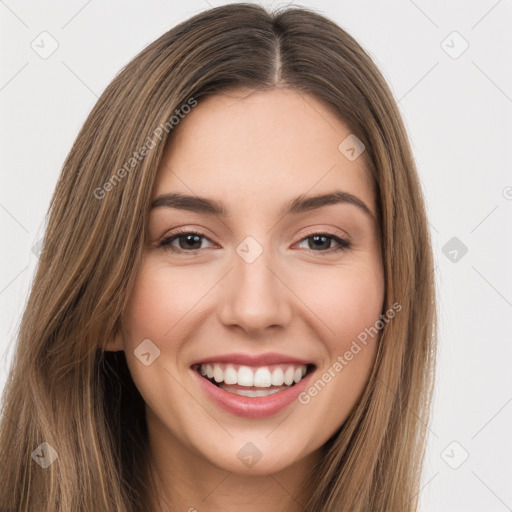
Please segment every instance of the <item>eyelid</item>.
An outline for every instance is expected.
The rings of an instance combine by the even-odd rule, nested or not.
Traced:
[[[342,238],[348,242],[352,242],[351,236],[347,233],[341,230],[334,228],[323,228],[314,226],[314,227],[302,228],[307,230],[298,241],[302,241],[304,237],[316,234],[328,234],[335,237]],[[165,240],[179,234],[196,234],[207,239],[211,242],[214,243],[209,235],[205,234],[205,228],[197,228],[192,226],[190,226],[175,228],[170,234],[166,234],[161,240]]]
[[[315,227],[310,229],[305,233],[304,233],[299,241],[300,241],[305,237],[310,236],[316,234],[328,234],[334,237],[340,238],[347,242],[352,243],[351,237],[345,232],[335,228],[321,228]],[[307,229],[309,228],[304,228]]]

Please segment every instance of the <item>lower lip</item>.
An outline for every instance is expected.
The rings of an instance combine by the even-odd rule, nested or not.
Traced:
[[[300,382],[285,390],[262,397],[247,397],[228,392],[213,384],[208,380],[201,376],[197,370],[191,370],[196,376],[200,385],[207,395],[217,406],[230,413],[239,416],[249,418],[261,418],[273,416],[283,410],[293,402],[298,399],[298,395],[307,387],[313,373],[312,372],[305,376]]]

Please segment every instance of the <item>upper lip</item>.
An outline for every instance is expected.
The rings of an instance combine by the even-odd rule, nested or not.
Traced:
[[[229,354],[221,354],[197,360],[190,365],[193,366],[198,364],[215,363],[229,363],[250,366],[262,366],[276,364],[283,364],[287,363],[301,365],[314,364],[310,361],[283,354],[275,353],[267,353],[256,355],[237,353],[231,353]]]

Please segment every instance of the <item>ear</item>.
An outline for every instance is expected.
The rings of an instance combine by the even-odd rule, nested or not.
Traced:
[[[103,350],[110,351],[120,351],[124,350],[124,346],[122,334],[121,330],[117,330],[117,331],[113,338],[109,339],[105,345]]]

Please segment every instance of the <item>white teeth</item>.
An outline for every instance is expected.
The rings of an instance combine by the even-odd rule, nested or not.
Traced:
[[[238,381],[237,383],[242,386],[246,386],[251,387],[254,385],[254,376],[253,372],[249,367],[245,366],[240,366],[239,370],[238,371]]]
[[[213,379],[217,383],[222,383],[228,385],[238,384],[240,386],[250,387],[269,388],[272,386],[290,386],[301,381],[307,371],[306,365],[279,365],[256,367],[258,368],[241,365],[236,370],[236,365],[230,364],[225,365],[221,363],[214,363],[210,364],[201,364],[199,368],[199,373],[209,379]],[[262,395],[243,395],[246,396],[264,396]],[[251,390],[251,392],[257,392],[260,390]]]
[[[284,382],[284,373],[282,369],[280,368],[276,368],[272,373],[271,384],[274,386],[282,386]]]
[[[289,366],[284,375],[284,382],[286,385],[290,385],[293,383],[294,379],[294,375],[295,371],[293,367]]]
[[[238,372],[234,369],[232,365],[228,365],[224,373],[224,383],[227,384],[237,384],[238,380]]]
[[[271,379],[272,379],[270,371],[266,366],[262,368],[258,368],[254,375],[254,387],[271,387]]]
[[[218,364],[214,364],[213,371],[213,377],[216,382],[220,382],[223,381],[224,377],[223,373],[224,373]]]

